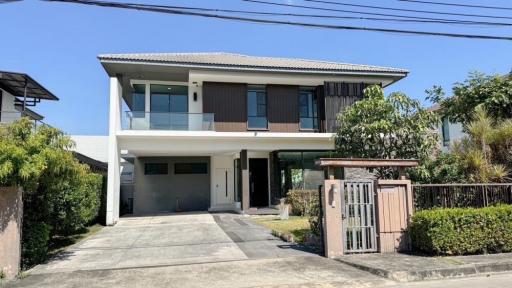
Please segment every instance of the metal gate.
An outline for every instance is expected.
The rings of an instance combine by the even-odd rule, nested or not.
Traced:
[[[343,227],[343,235],[344,249],[345,253],[352,253],[377,252],[376,232],[374,183],[373,180],[346,180],[342,182],[342,203],[341,207],[342,211]]]

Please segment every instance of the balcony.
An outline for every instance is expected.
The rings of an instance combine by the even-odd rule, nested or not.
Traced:
[[[52,127],[40,120],[44,118],[43,117],[36,113],[32,111],[27,109],[25,112],[17,111],[0,111],[0,125],[3,125],[10,124],[21,119],[21,118],[25,117],[32,121],[34,126],[34,128],[36,128],[40,126],[45,126]]]
[[[123,130],[163,130],[186,131],[215,131],[214,120],[214,113],[190,113],[168,112],[150,112],[126,111],[122,120],[122,126]]]

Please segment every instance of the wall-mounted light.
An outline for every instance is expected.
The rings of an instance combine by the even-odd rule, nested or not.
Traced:
[[[337,186],[335,184],[331,184],[331,188],[329,192],[329,201],[330,205],[334,208],[336,207],[335,197],[333,196],[339,192]]]
[[[194,92],[193,95],[193,100],[196,101],[197,101],[197,92]]]

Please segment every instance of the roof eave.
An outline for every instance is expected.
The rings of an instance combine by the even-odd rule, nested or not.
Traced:
[[[31,82],[45,93],[47,94],[48,98],[37,97],[33,96],[29,96],[27,97],[34,98],[38,98],[46,100],[52,100],[56,101],[60,100],[58,97],[34,79],[29,75],[25,73],[8,71],[0,71],[0,73],[4,73],[21,75],[22,76],[26,79]],[[12,95],[15,97],[23,97],[23,95],[14,95],[15,93]]]
[[[394,77],[398,78],[391,83],[393,83],[407,76],[410,71],[367,71],[349,70],[345,71],[337,70],[326,70],[304,69],[290,69],[268,68],[249,67],[224,65],[207,65],[187,63],[166,62],[158,61],[124,60],[126,59],[121,60],[97,56],[100,62],[106,70],[108,69],[102,64],[135,64],[146,65],[165,66],[176,67],[193,68],[212,69],[236,71],[272,72],[285,73],[335,75],[358,75],[379,76]]]

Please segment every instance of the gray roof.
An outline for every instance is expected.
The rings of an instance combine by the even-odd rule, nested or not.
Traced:
[[[26,89],[27,97],[39,99],[56,100],[60,100],[56,96],[43,86],[40,84],[27,74],[23,73],[3,71],[0,71],[0,87],[16,97],[23,97],[25,92],[25,83],[26,85]]]
[[[275,71],[323,73],[371,73],[396,74],[404,76],[409,72],[407,70],[387,67],[341,63],[322,61],[299,59],[267,57],[250,56],[239,54],[214,52],[216,53],[147,53],[125,54],[105,54],[97,56],[101,62],[130,62],[157,63],[170,65],[189,66],[194,67],[198,66],[219,69],[224,69],[228,68],[235,69],[267,71]]]

